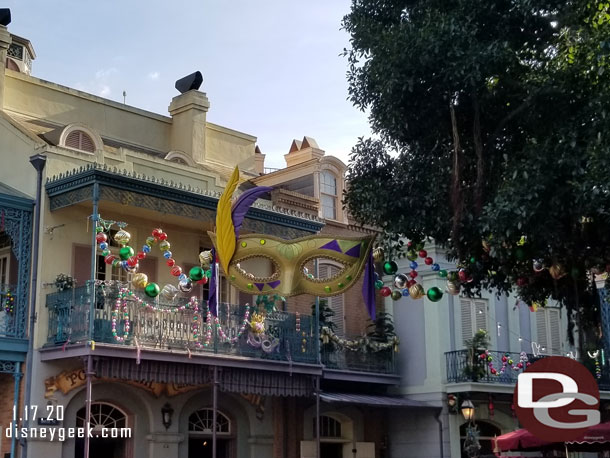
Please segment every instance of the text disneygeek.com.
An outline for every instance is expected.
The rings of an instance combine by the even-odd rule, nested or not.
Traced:
[[[44,439],[52,441],[64,441],[68,439],[83,438],[87,437],[92,438],[107,438],[111,439],[118,438],[131,438],[131,428],[93,428],[89,425],[82,427],[32,427],[28,428],[22,427],[11,427],[3,428],[4,435],[8,438],[24,439],[31,438],[35,438]]]

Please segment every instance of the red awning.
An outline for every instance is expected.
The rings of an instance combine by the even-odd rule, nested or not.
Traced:
[[[537,438],[525,429],[520,429],[500,436],[495,439],[495,443],[498,451],[521,450],[544,447],[553,444]],[[569,444],[589,444],[610,442],[610,422],[606,422],[590,427],[581,438],[566,443]]]

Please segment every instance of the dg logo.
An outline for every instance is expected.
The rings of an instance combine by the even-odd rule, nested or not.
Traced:
[[[576,439],[583,435],[588,428],[600,423],[599,403],[600,399],[598,386],[591,372],[580,363],[565,357],[546,357],[534,363],[524,372],[519,375],[514,394],[515,411],[522,426],[538,438],[551,442],[564,442]]]

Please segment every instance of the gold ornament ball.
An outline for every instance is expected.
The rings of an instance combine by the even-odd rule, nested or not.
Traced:
[[[144,289],[148,283],[148,278],[146,274],[142,273],[138,273],[133,276],[132,281],[132,285],[136,288],[140,289]]]
[[[567,273],[561,264],[553,264],[549,269],[550,274],[553,279],[558,280],[567,275]]]
[[[121,228],[114,236],[114,240],[121,245],[125,245],[130,241],[131,237],[130,233],[122,229]]]
[[[382,248],[378,247],[373,250],[373,256],[374,262],[379,263],[381,263],[384,259],[384,252]]]
[[[200,252],[199,257],[199,261],[202,267],[207,269],[213,261],[212,255],[210,250],[208,250]]]
[[[170,284],[166,284],[162,289],[160,295],[165,299],[170,301],[174,299],[178,293],[178,290],[174,285]]]
[[[409,288],[409,295],[411,298],[416,300],[421,298],[425,295],[425,291],[422,285],[418,283],[416,283]]]
[[[456,296],[460,294],[460,286],[458,282],[448,281],[447,284],[447,292],[452,295]]]

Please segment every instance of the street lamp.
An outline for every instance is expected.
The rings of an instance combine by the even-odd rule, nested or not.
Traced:
[[[466,421],[471,422],[473,422],[475,415],[475,408],[473,404],[470,400],[466,400],[462,403],[461,408],[461,410],[462,414]]]
[[[167,403],[162,407],[161,411],[162,415],[162,423],[166,430],[171,426],[172,422],[172,417],[174,410],[170,405],[171,404]]]

